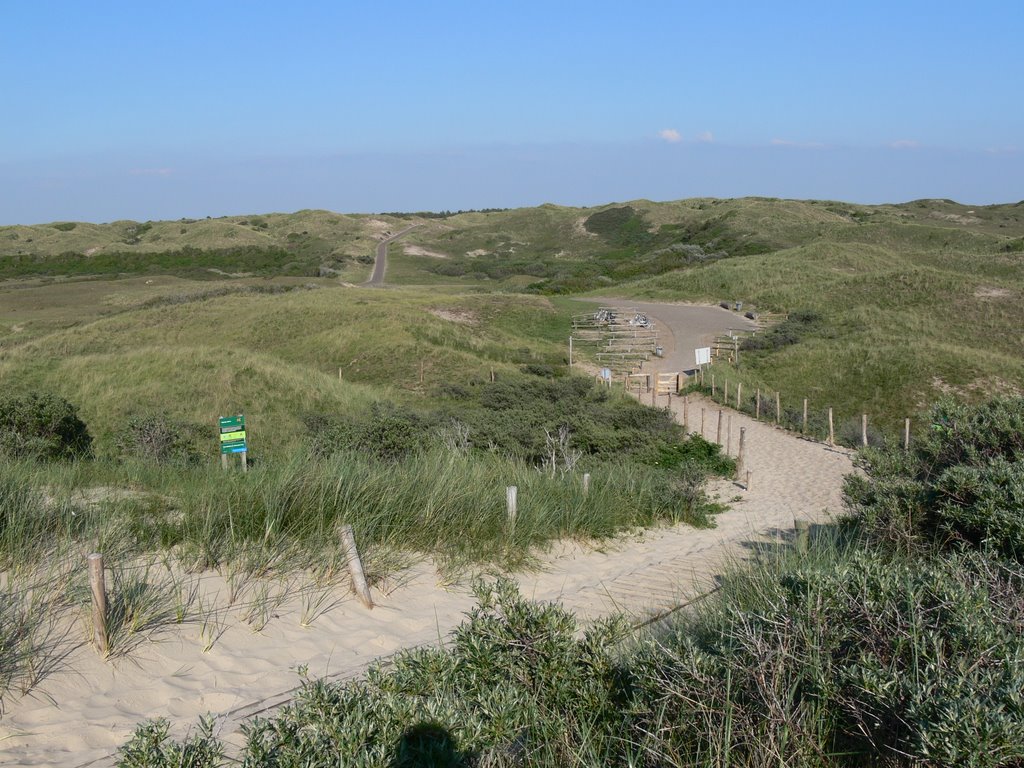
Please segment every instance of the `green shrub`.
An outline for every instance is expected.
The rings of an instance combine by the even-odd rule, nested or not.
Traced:
[[[845,489],[851,511],[880,540],[902,545],[937,542],[941,546],[952,544],[993,551],[1019,560],[1024,559],[1024,426],[1024,398],[1002,398],[978,405],[965,405],[948,399],[934,406],[929,417],[929,430],[918,438],[910,454],[895,448],[866,452],[858,461],[865,475],[847,478]]]
[[[76,407],[58,395],[32,393],[25,395],[9,395],[0,397],[0,454],[12,458],[31,458],[43,460],[56,460],[82,458],[91,455],[92,440],[85,423],[79,418]]]

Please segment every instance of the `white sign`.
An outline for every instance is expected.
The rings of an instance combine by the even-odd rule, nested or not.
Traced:
[[[698,366],[711,363],[711,347],[706,347],[704,348],[699,348],[695,349],[696,366]]]
[[[603,380],[610,381],[612,377],[612,371],[608,368],[602,368],[600,374],[600,375]]]

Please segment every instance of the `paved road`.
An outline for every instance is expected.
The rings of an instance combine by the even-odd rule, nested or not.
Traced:
[[[414,224],[386,238],[379,243],[377,247],[374,268],[371,277],[366,285],[377,287],[383,286],[387,263],[387,257],[388,245],[413,229],[420,224]]]

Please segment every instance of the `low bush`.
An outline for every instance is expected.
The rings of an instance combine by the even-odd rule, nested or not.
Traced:
[[[32,393],[25,395],[12,395],[0,396],[0,456],[46,460],[76,459],[91,456],[92,440],[86,425],[79,417],[76,407],[60,396],[44,393]]]
[[[916,440],[910,453],[895,448],[865,452],[858,460],[865,475],[848,477],[845,489],[851,511],[880,541],[901,546],[964,546],[993,552],[1020,560],[1024,559],[1024,427],[1024,398],[1001,398],[979,405],[968,405],[949,400],[938,403],[928,416],[929,429]]]
[[[204,456],[197,448],[197,444],[204,440],[211,446],[215,445],[216,436],[212,430],[198,425],[179,422],[160,414],[129,418],[115,437],[115,448],[122,458],[134,457],[151,462],[169,464],[198,464]]]

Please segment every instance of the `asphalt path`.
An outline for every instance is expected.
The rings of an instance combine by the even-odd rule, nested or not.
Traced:
[[[370,279],[367,283],[368,286],[379,287],[383,286],[387,263],[387,259],[388,245],[418,226],[420,224],[414,224],[386,238],[379,243],[377,247],[374,268]]]

